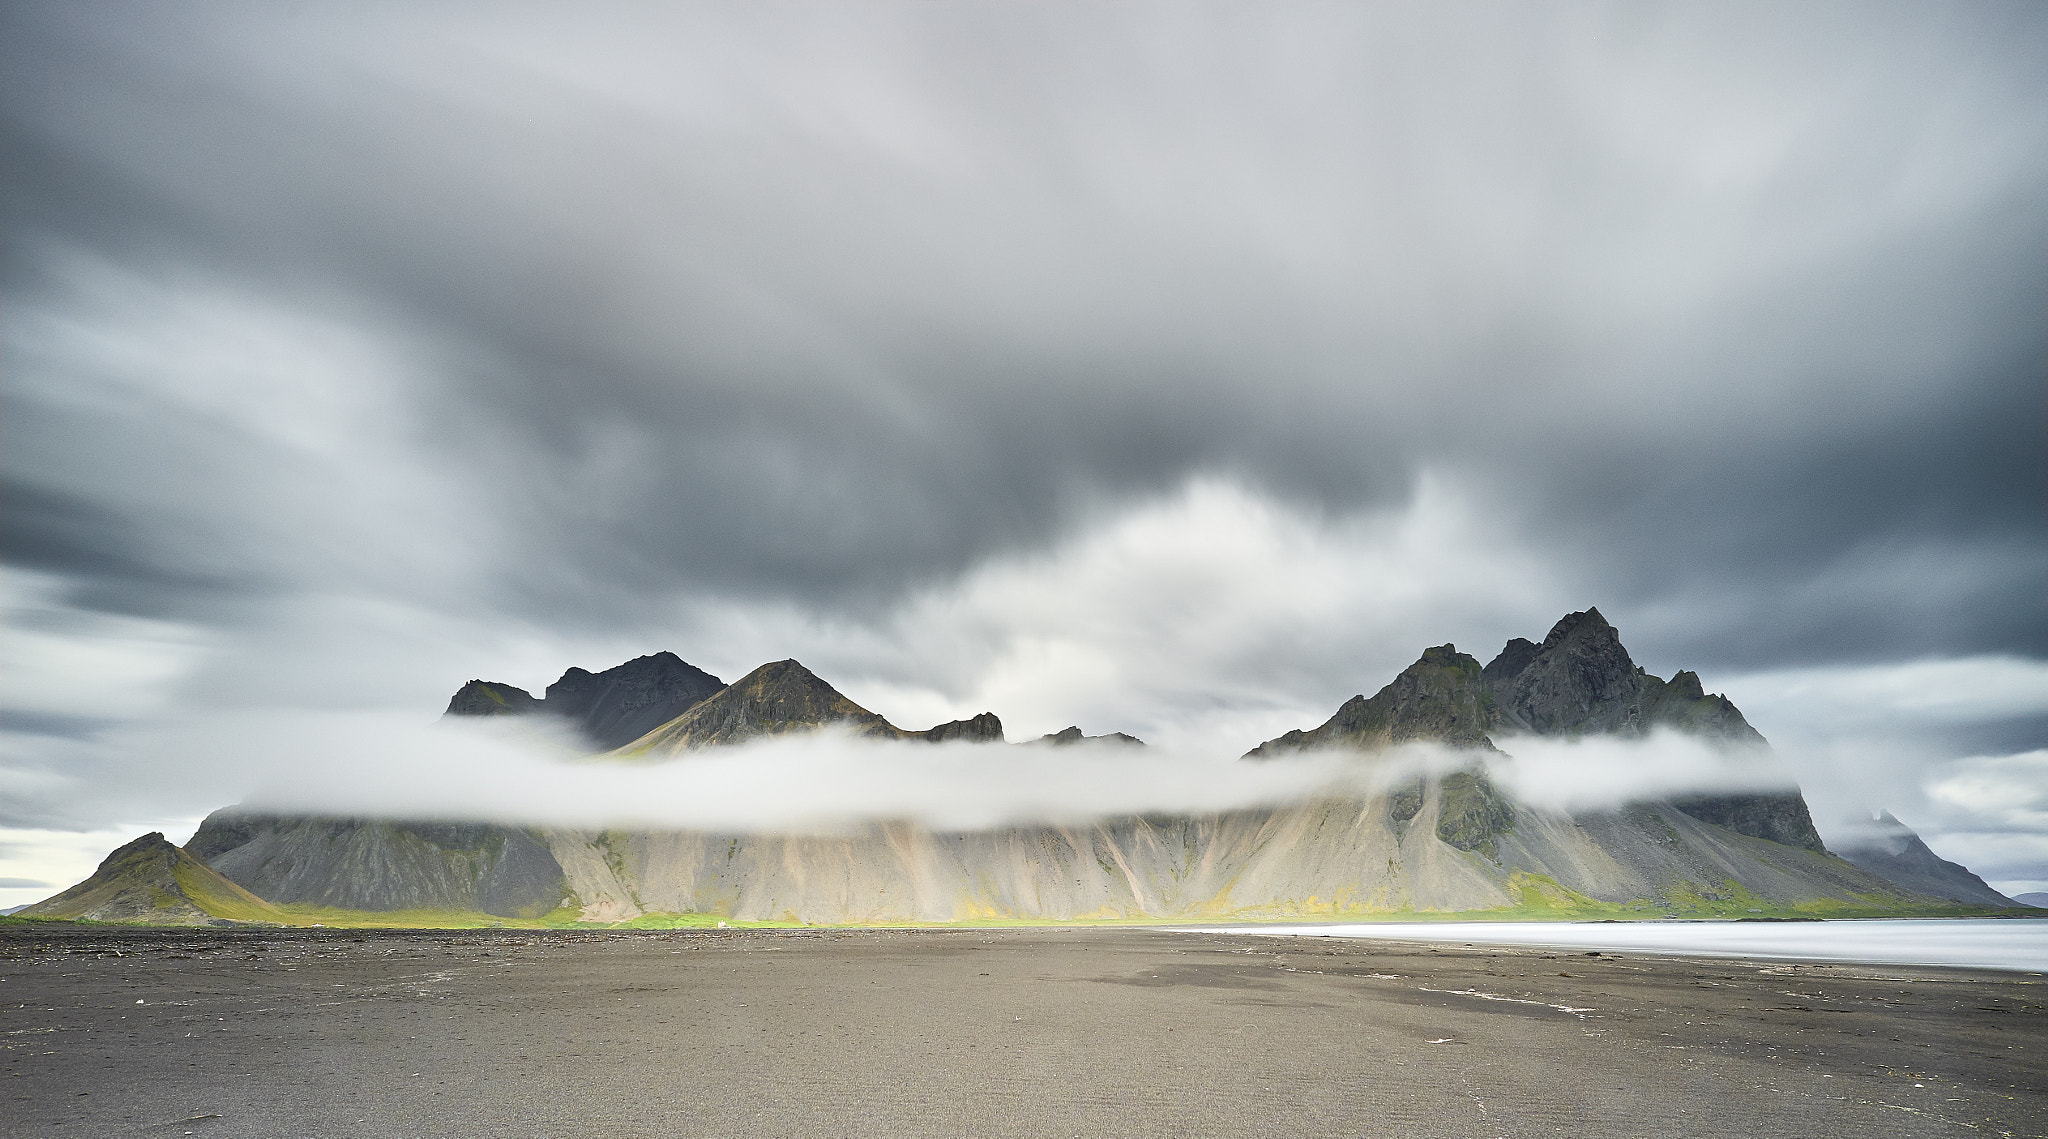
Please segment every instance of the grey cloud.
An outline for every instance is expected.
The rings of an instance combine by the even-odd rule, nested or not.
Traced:
[[[1002,637],[961,633],[941,660],[916,629],[878,652],[894,614],[988,566],[1060,552],[1101,521],[1214,475],[1312,520],[1403,508],[1433,479],[1453,484],[1548,578],[1497,604],[1427,598],[1368,647],[1363,632],[1290,630],[1213,660],[1259,674],[1240,692],[1163,693],[1177,661],[1101,694],[1103,704],[1140,692],[1155,720],[1244,702],[1246,746],[1296,705],[1373,689],[1421,645],[1454,638],[1481,656],[1572,608],[1600,604],[1647,667],[1737,671],[1967,654],[2048,655],[2048,470],[2038,422],[2048,294],[2048,15],[2016,5],[1290,7],[961,5],[506,6],[18,3],[0,13],[0,331],[6,332],[5,558],[65,583],[64,604],[220,630],[240,654],[180,691],[289,699],[286,676],[318,674],[335,701],[381,702],[518,663],[536,680],[666,647],[728,675],[794,651],[682,617],[728,604],[856,631],[813,639],[882,678],[976,694],[966,657]],[[20,709],[19,733],[91,734],[49,709]],[[2028,746],[2034,722],[1950,730]]]
[[[2042,27],[2007,10],[1828,9],[1717,20],[1681,10],[1560,9],[1519,11],[1497,34],[1412,14],[1311,9],[1269,20],[1236,9],[1141,9],[1083,17],[1031,8],[699,9],[653,16],[601,9],[572,21],[540,8],[486,30],[465,7],[369,8],[360,20],[202,4],[181,9],[23,8],[15,16],[10,138],[31,140],[10,195],[31,238],[206,265],[231,281],[343,316],[419,351],[427,378],[409,396],[422,444],[451,450],[470,508],[504,521],[487,569],[503,603],[532,618],[628,622],[642,600],[682,586],[848,605],[1050,539],[1092,503],[1159,492],[1194,470],[1230,470],[1279,494],[1340,510],[1399,500],[1419,465],[1453,466],[1508,498],[1621,606],[1707,598],[1724,633],[1675,639],[1673,648],[1745,668],[1763,655],[1878,656],[1909,643],[1955,652],[2048,647],[2038,578],[2012,566],[2047,551],[2033,504],[2043,478],[2026,411],[2043,356],[2040,189]],[[1788,615],[1772,598],[1827,584],[1867,550],[1920,546],[1949,559],[1902,629],[1878,619],[1899,597],[1854,598],[1854,581]]]

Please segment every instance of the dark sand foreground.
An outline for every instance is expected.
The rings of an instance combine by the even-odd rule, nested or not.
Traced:
[[[601,932],[115,931],[104,928],[0,928],[0,1043],[5,1047],[3,1132],[29,1136],[1211,1136],[1842,1136],[2048,1135],[2048,986],[2040,976],[1916,968],[1801,965],[1171,933],[1144,929]]]

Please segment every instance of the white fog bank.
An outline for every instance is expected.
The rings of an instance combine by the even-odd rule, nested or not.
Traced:
[[[511,824],[771,832],[826,832],[875,820],[913,820],[943,831],[1033,824],[1072,825],[1123,815],[1185,815],[1287,805],[1320,795],[1362,795],[1419,774],[1449,771],[1483,758],[1502,787],[1533,807],[1577,811],[1611,808],[1643,798],[1782,785],[1783,776],[1765,753],[1720,751],[1703,742],[1661,732],[1639,741],[1512,741],[1516,754],[1481,756],[1428,744],[1406,744],[1377,754],[1309,753],[1266,762],[1239,761],[1230,754],[1101,743],[1062,747],[863,739],[835,729],[785,735],[658,760],[586,758],[544,720],[445,720],[434,724],[382,714],[215,717],[151,735],[147,747],[168,762],[213,767],[249,810],[346,816],[487,821]]]

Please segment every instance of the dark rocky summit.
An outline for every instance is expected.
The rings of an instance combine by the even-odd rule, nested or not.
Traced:
[[[2010,906],[2017,902],[1997,892],[1963,865],[1939,858],[1914,831],[1884,810],[1854,837],[1837,843],[1834,853],[1860,868],[1913,891],[1975,905]]]
[[[665,651],[632,660],[597,674],[572,666],[537,699],[522,689],[501,683],[473,680],[461,688],[451,700],[444,715],[462,716],[546,713],[564,718],[597,749],[607,750],[623,746],[671,720],[724,688],[721,680]]]
[[[578,723],[590,740],[607,749],[623,746],[670,721],[725,688],[721,680],[665,651],[635,659],[598,674],[572,667],[546,689],[545,709]]]
[[[473,679],[461,687],[450,700],[444,715],[453,716],[523,715],[539,712],[543,703],[521,688],[503,683]]]
[[[1636,738],[1662,725],[1731,742],[1761,745],[1764,741],[1725,697],[1705,694],[1695,673],[1680,670],[1668,683],[1635,665],[1615,630],[1595,608],[1568,615],[1556,624],[1539,647],[1521,639],[1510,641],[1483,672],[1497,706],[1493,728],[1546,736],[1613,735]]]

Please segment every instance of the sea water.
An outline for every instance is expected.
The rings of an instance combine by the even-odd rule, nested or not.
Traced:
[[[1666,954],[1878,964],[1915,964],[2048,972],[2048,919],[1856,919],[1805,922],[1683,921],[1607,922],[1374,922],[1370,923],[1186,927],[1185,932],[1384,939],[1466,945],[1495,944],[1582,950],[1628,951]]]

